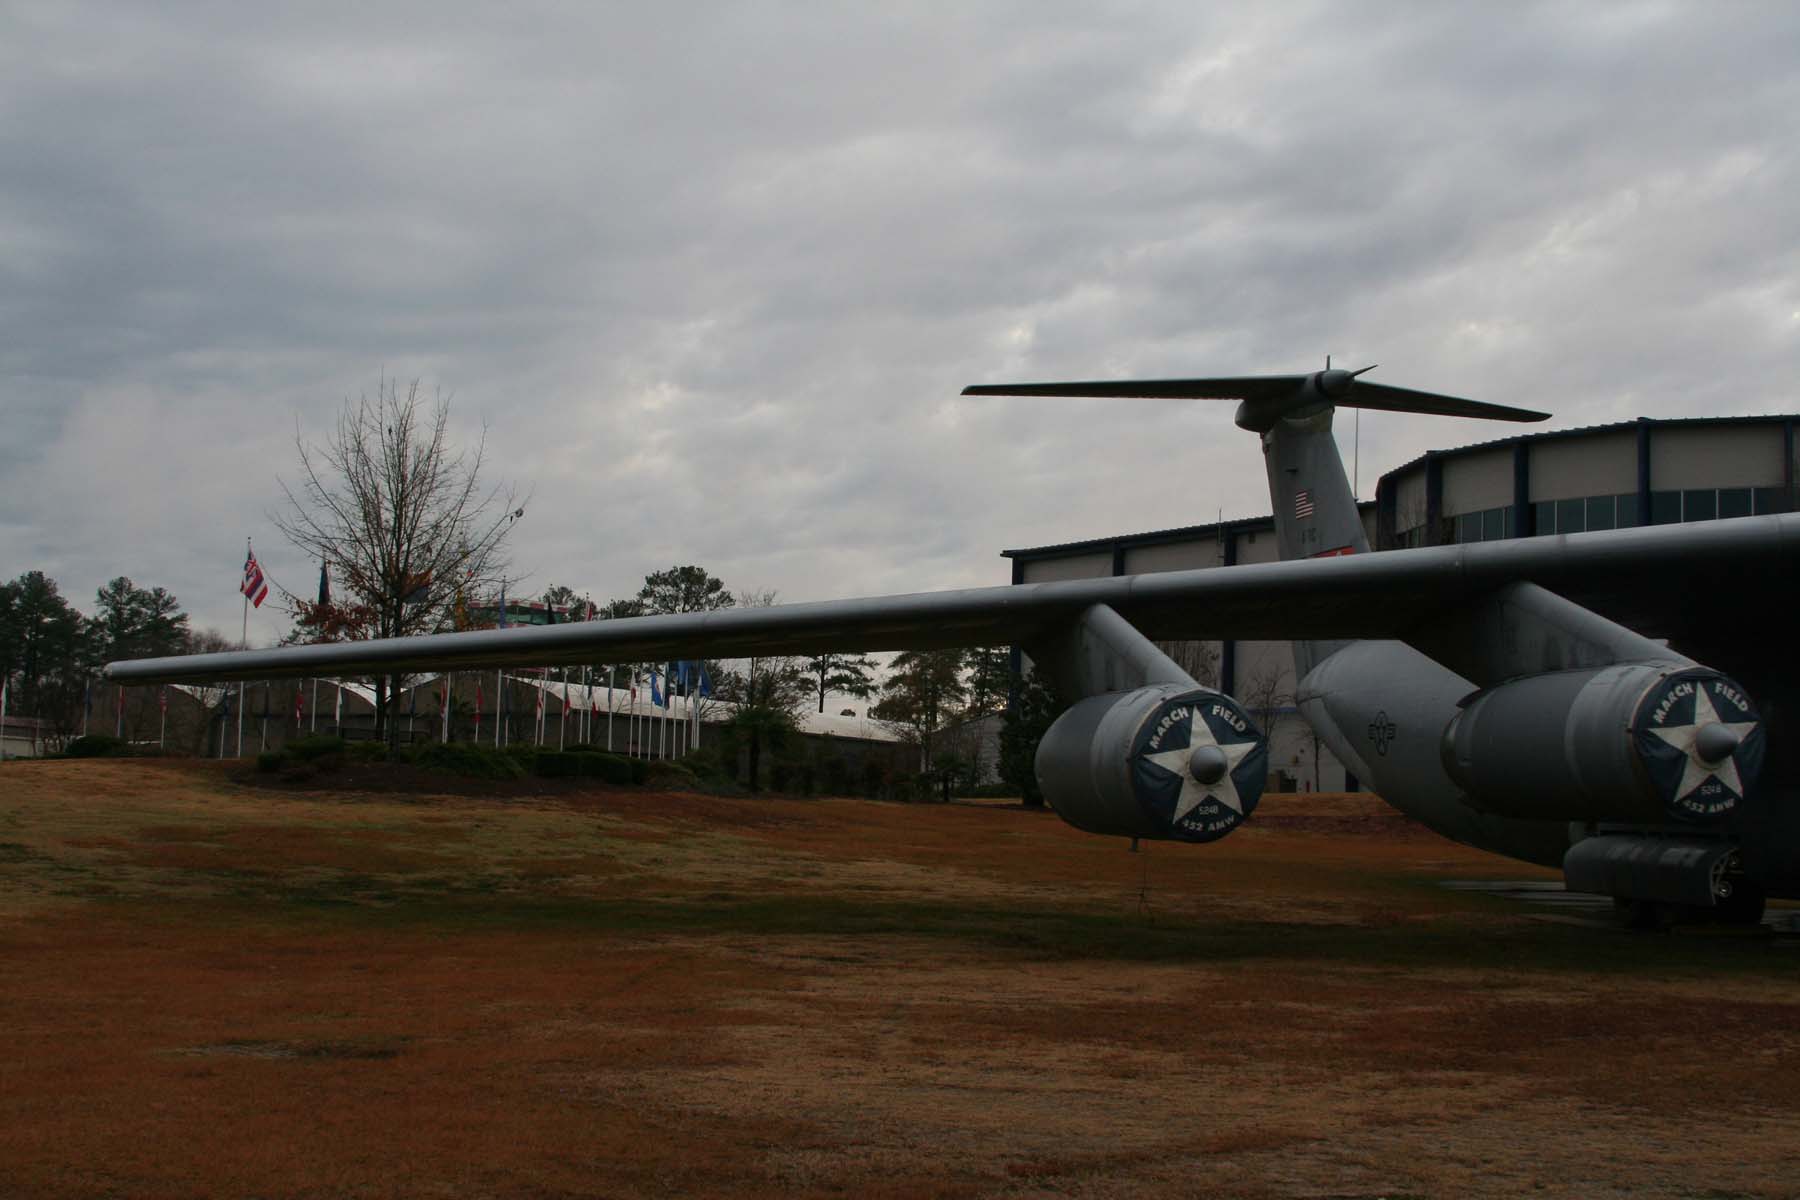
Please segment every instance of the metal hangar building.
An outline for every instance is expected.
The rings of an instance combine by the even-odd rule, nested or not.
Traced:
[[[1800,414],[1725,418],[1649,419],[1526,435],[1429,453],[1379,477],[1374,500],[1359,505],[1370,544],[1375,551],[1798,511],[1795,438]],[[1270,790],[1355,790],[1357,782],[1313,736],[1293,706],[1294,670],[1290,646],[1284,642],[1221,641],[1164,647],[1196,677],[1236,697],[1254,711],[1265,712],[1271,738]],[[1014,584],[1217,567],[1277,559],[1272,515],[1005,551]]]

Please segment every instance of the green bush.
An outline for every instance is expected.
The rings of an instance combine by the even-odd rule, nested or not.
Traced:
[[[957,795],[970,798],[1020,798],[1020,790],[1012,783],[1002,780],[959,789]]]
[[[346,756],[351,762],[364,763],[385,761],[388,756],[388,747],[384,741],[369,740],[346,743]]]
[[[447,743],[429,743],[419,749],[413,757],[413,762],[423,768],[479,778],[496,779],[522,779],[527,773],[516,757],[489,747],[460,742]]]
[[[693,770],[680,761],[670,760],[653,761],[646,765],[647,777],[653,785],[662,788],[676,790],[695,790],[699,784],[699,778]]]
[[[648,781],[649,773],[649,764],[647,760],[640,758],[628,758],[627,761],[631,784],[642,785]]]
[[[501,754],[509,758],[521,766],[525,774],[531,774],[533,770],[533,764],[541,751],[538,747],[530,743],[517,743],[507,745],[500,750]]]
[[[308,762],[343,756],[346,742],[340,737],[332,735],[311,735],[293,739],[285,745],[285,753],[299,761]]]
[[[578,776],[584,755],[563,751],[539,750],[533,760],[533,770],[538,776],[548,778],[570,778]]]
[[[256,757],[256,768],[259,772],[273,773],[280,769],[286,760],[284,752],[278,751],[262,751]]]
[[[633,773],[630,759],[616,754],[589,751],[576,754],[579,765],[579,773],[584,777],[597,778],[606,783],[623,786],[633,783]]]
[[[91,757],[118,756],[128,754],[130,749],[126,742],[114,736],[102,734],[88,734],[77,737],[69,743],[64,752],[66,757]]]

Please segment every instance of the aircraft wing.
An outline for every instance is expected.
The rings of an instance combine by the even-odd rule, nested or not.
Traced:
[[[1108,604],[1152,639],[1404,638],[1409,630],[1452,607],[1514,580],[1530,580],[1645,634],[1675,643],[1760,620],[1785,621],[1800,575],[1800,515],[1782,515],[1174,572],[425,636],[117,662],[107,665],[106,676],[123,684],[408,673],[436,670],[913,649],[1024,643],[1062,625],[1093,604]]]

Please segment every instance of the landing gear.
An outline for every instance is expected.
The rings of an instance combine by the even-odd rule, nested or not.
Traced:
[[[1738,927],[1752,927],[1761,924],[1765,912],[1766,898],[1761,888],[1747,881],[1733,880],[1726,886],[1730,889],[1719,897],[1714,907],[1704,907],[1614,896],[1615,917],[1624,928],[1642,931],[1666,931],[1677,924],[1717,924]]]
[[[1614,896],[1615,919],[1625,928],[1640,931],[1665,931],[1674,924],[1678,916],[1678,906],[1656,901]]]
[[[1766,905],[1766,897],[1762,889],[1754,883],[1741,879],[1725,881],[1724,886],[1730,889],[1728,893],[1721,896],[1711,913],[1712,919],[1724,924],[1746,926],[1753,926],[1762,923]]]

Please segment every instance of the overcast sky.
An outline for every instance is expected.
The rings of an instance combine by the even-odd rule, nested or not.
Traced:
[[[634,593],[646,572],[684,562],[792,601],[1006,582],[999,550],[1268,512],[1259,455],[1226,404],[958,399],[971,381],[1297,371],[1378,361],[1383,382],[1553,410],[1552,429],[1631,418],[1800,411],[1800,5],[1768,4],[1052,4],[1015,4],[298,6],[15,4],[0,5],[0,576],[41,568],[85,611],[101,582],[120,574],[174,591],[199,623],[236,633],[245,536],[278,582],[306,593],[318,575],[270,522],[296,469],[295,438],[323,439],[344,399],[373,392],[384,374],[450,393],[460,439],[487,434],[488,475],[531,495],[512,547],[525,592],[564,583],[602,599]],[[1371,413],[1361,423],[1361,484],[1425,450],[1508,435],[1518,427]],[[253,643],[279,637],[286,619],[267,606],[251,620]]]

